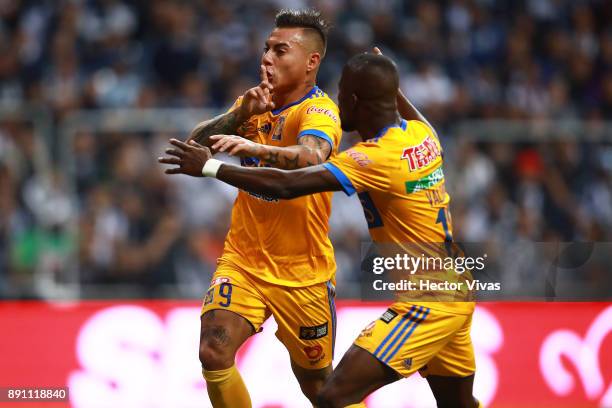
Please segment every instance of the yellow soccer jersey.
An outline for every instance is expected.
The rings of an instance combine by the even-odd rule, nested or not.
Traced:
[[[382,129],[375,138],[362,142],[339,154],[323,165],[339,180],[346,195],[357,193],[363,208],[371,237],[374,242],[399,244],[409,251],[404,244],[448,243],[452,242],[452,223],[448,208],[450,197],[446,191],[444,182],[442,149],[438,139],[429,127],[422,122],[401,120],[401,124]],[[458,313],[473,311],[473,302],[440,302],[426,307]]]
[[[333,280],[336,268],[332,246],[328,236],[328,221],[331,210],[331,193],[320,193],[289,200],[280,200],[248,193],[241,190],[234,204],[230,230],[226,238],[222,260],[233,263],[262,280],[275,284],[297,287]],[[301,99],[283,107],[253,117],[238,130],[240,135],[256,142],[279,147],[297,145],[300,137],[312,135],[326,140],[332,147],[332,156],[336,153],[342,135],[337,105],[316,86]],[[241,165],[253,167],[270,165],[255,158],[242,158]],[[241,103],[240,97],[232,109]]]

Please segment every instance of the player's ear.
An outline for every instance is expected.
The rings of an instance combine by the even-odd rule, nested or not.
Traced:
[[[312,52],[314,53],[310,53],[307,64],[307,72],[310,72],[317,69],[320,63],[321,59],[321,54],[318,52]]]

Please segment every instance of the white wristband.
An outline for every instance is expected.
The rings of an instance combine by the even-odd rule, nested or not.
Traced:
[[[216,178],[217,173],[220,167],[224,162],[219,160],[213,159],[209,159],[205,164],[202,169],[202,172],[203,176],[208,177],[212,177]]]

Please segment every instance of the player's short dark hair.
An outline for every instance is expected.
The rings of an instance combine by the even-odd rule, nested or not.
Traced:
[[[397,66],[391,59],[386,56],[367,53],[361,53],[352,57],[347,61],[346,66],[356,79],[356,87],[366,94],[370,97],[374,97],[390,95],[394,98],[399,86],[399,76]]]
[[[346,64],[350,70],[357,73],[366,72],[377,72],[380,76],[388,79],[394,82],[399,82],[399,77],[396,64],[389,58],[387,56],[368,53],[362,53],[354,56],[349,59]]]
[[[282,9],[276,14],[275,21],[275,26],[278,28],[293,28],[297,27],[306,29],[313,30],[318,34],[322,42],[322,53],[324,56],[327,43],[327,36],[330,26],[328,22],[322,17],[320,12],[314,9]]]

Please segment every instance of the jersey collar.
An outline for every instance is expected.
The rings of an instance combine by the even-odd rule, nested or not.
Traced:
[[[276,109],[274,109],[271,111],[273,115],[277,115],[283,111],[288,108],[296,105],[313,96],[317,90],[319,90],[318,86],[315,85],[308,93],[298,100]]]
[[[376,142],[387,133],[388,130],[392,128],[400,128],[405,131],[407,127],[407,123],[406,120],[402,119],[401,120],[399,124],[395,124],[389,125],[379,130],[375,137],[369,140]]]

